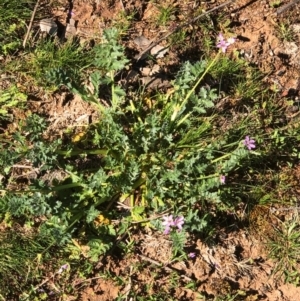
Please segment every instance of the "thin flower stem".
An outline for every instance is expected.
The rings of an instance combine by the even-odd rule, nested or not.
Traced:
[[[116,109],[116,104],[115,93],[114,78],[114,71],[111,71],[110,74],[111,81],[112,83],[111,87],[112,95],[112,104],[114,109]]]
[[[232,155],[232,153],[227,153],[229,154],[226,154],[211,161],[211,163],[214,163],[219,161]]]
[[[191,90],[189,92],[185,98],[181,105],[181,109],[182,107],[187,101],[200,83],[211,68],[213,66],[220,54],[220,52],[218,52],[218,53],[210,64],[206,69],[202,75],[198,80]]]
[[[206,176],[202,176],[197,178],[198,180],[202,180],[211,178],[215,178],[216,177],[220,174],[216,173],[214,174],[213,174]]]
[[[218,52],[218,53],[209,65],[204,72],[200,77],[196,83],[186,96],[183,101],[177,109],[177,112],[180,112],[192,94],[203,79],[204,77],[215,63],[220,55],[220,52]],[[173,120],[175,120],[177,114],[173,114],[172,117]],[[179,123],[178,125],[183,122],[185,118],[183,118]]]
[[[55,152],[60,155],[70,156],[74,156],[83,154],[98,155],[107,155],[109,151],[105,149],[95,149],[93,150],[74,150],[70,151],[58,150]]]

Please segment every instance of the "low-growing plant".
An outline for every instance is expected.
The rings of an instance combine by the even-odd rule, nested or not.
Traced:
[[[12,53],[20,48],[22,44],[22,39],[26,32],[26,21],[29,21],[34,3],[30,3],[30,1],[8,0],[3,0],[0,4],[0,17],[1,21],[0,28],[0,54],[4,54],[6,55]]]
[[[57,160],[57,155],[54,150],[62,142],[58,140],[52,143],[46,143],[42,136],[46,127],[46,123],[43,118],[35,114],[31,114],[27,118],[22,124],[20,123],[15,133],[1,136],[1,142],[3,146],[3,150],[0,155],[0,166],[3,173],[7,175],[9,174],[13,165],[18,163],[23,160],[29,159],[34,166],[45,170],[51,164]],[[17,100],[16,96],[14,100]]]
[[[95,46],[86,48],[73,40],[62,44],[50,37],[36,41],[14,57],[9,55],[19,50],[34,3],[3,0],[0,6],[0,15],[4,16],[0,29],[0,53],[6,64],[3,69],[9,77],[12,72],[17,83],[0,92],[0,145],[0,216],[2,221],[0,239],[0,299],[41,300],[61,298],[77,289],[72,284],[85,280],[99,262],[105,262],[109,254],[131,255],[137,250],[136,230],[156,231],[165,237],[172,249],[168,267],[150,258],[131,266],[129,275],[116,275],[108,269],[104,272],[120,286],[131,286],[131,291],[122,290],[117,300],[132,298],[139,300],[173,300],[182,275],[173,265],[177,260],[196,261],[200,250],[188,244],[191,237],[209,243],[219,237],[220,221],[231,224],[226,230],[238,226],[234,219],[243,224],[248,211],[250,224],[254,227],[271,212],[273,203],[286,202],[297,203],[297,197],[292,195],[298,179],[292,171],[299,163],[299,122],[294,118],[289,122],[282,117],[285,109],[274,100],[278,90],[266,91],[261,74],[234,51],[227,57],[226,51],[235,41],[231,34],[224,36],[219,33],[217,44],[211,39],[217,22],[225,32],[232,24],[225,13],[221,18],[211,14],[170,36],[167,43],[177,44],[188,38],[180,53],[186,54],[193,42],[201,36],[201,41],[191,57],[179,66],[171,65],[177,70],[167,90],[150,91],[147,87],[128,87],[124,74],[132,67],[119,40],[128,32],[133,15],[126,16],[121,13],[112,24],[118,28],[105,30],[102,38],[95,39]],[[18,81],[20,77],[51,91],[62,88],[80,96],[97,108],[99,118],[79,132],[67,128],[59,139],[46,136],[48,124],[43,117],[28,111],[18,120],[14,120],[15,107],[25,108],[26,97]],[[270,257],[277,261],[275,274],[284,276],[286,281],[299,285],[298,218],[295,214],[292,220],[279,220],[279,226],[273,231],[268,231]],[[161,6],[155,22],[172,30],[175,25],[176,6]],[[231,290],[229,282],[225,281],[227,290],[217,297],[202,291],[204,300],[239,300],[251,296],[242,291]],[[139,286],[130,283],[149,262],[150,281]],[[279,25],[278,30],[283,39],[290,40],[286,22]],[[250,269],[249,261],[244,260],[235,265],[242,271]],[[196,292],[199,283],[190,279],[186,287]],[[22,231],[13,228],[16,220],[22,225]],[[163,70],[169,68],[166,59]],[[255,219],[255,212],[260,213],[259,218]],[[157,285],[164,282],[163,290]]]
[[[172,6],[167,6],[159,5],[158,8],[159,14],[158,12],[157,19],[157,24],[160,26],[165,26],[172,20],[174,20],[174,14],[176,11],[176,7]]]
[[[298,267],[300,259],[300,253],[299,249],[300,245],[299,220],[297,208],[289,207],[279,208],[279,210],[294,211],[296,213],[292,219],[282,222],[279,227],[275,229],[275,234],[272,238],[268,243],[269,251],[269,255],[271,258],[276,260],[276,266],[274,270],[274,274],[280,277],[283,276],[285,281],[299,285],[299,274]]]
[[[24,93],[20,92],[18,88],[14,85],[3,91],[0,91],[0,106],[1,104],[0,113],[0,120],[7,119],[11,119],[10,116],[10,110],[14,108],[15,107],[22,107],[27,98],[27,97]]]
[[[275,1],[271,1],[270,4],[271,7],[276,8],[280,6],[282,2],[281,0],[273,0]]]
[[[42,181],[34,183],[28,191],[22,191],[22,195],[11,192],[5,194],[5,209],[13,215],[24,216],[46,215],[50,218],[45,224],[58,243],[66,242],[71,232],[85,224],[95,233],[101,234],[101,238],[91,239],[88,243],[90,247],[89,256],[94,260],[109,249],[113,238],[119,230],[111,223],[103,224],[96,228],[92,225],[99,215],[105,215],[107,206],[130,199],[130,213],[126,216],[118,215],[122,223],[141,222],[154,212],[162,212],[171,208],[173,213],[184,217],[185,229],[197,232],[205,231],[206,217],[196,208],[222,204],[222,191],[226,186],[226,175],[247,163],[255,147],[254,141],[244,127],[233,137],[215,129],[216,117],[213,112],[214,105],[217,98],[216,92],[202,85],[204,77],[221,56],[221,51],[209,65],[204,60],[193,64],[185,62],[173,83],[173,89],[167,94],[157,93],[154,98],[145,104],[143,92],[128,97],[122,87],[115,83],[115,75],[128,64],[123,49],[118,43],[118,31],[111,29],[104,32],[104,42],[94,48],[93,72],[89,76],[94,89],[81,87],[81,78],[59,77],[55,79],[97,106],[102,117],[85,131],[85,142],[70,143],[62,147],[58,144],[37,141],[28,151],[26,157],[35,166],[49,171],[55,166],[59,167],[59,155],[69,162],[63,166],[68,175],[63,182],[55,183],[52,188]],[[174,235],[174,257],[183,254],[184,235]],[[84,158],[92,162],[99,162],[94,169],[78,168],[75,158]],[[217,46],[224,52],[234,39],[225,40],[222,36]]]
[[[177,31],[172,35],[171,35],[169,39],[168,39],[171,45],[178,46],[183,46],[183,43],[184,45],[186,39],[186,35],[187,35],[185,30],[182,29]]]
[[[293,30],[293,28],[290,23],[289,20],[285,20],[281,22],[276,26],[276,30],[279,38],[284,41],[289,42],[291,42],[295,40],[295,34]]]
[[[124,11],[120,11],[122,12],[119,12],[115,19],[113,21],[112,27],[116,28],[120,35],[121,36],[122,36],[126,35],[131,25],[131,24],[135,17],[136,11],[134,11],[128,14]]]
[[[32,81],[35,85],[46,88],[49,90],[55,90],[60,82],[69,80],[78,83],[83,76],[84,72],[90,65],[92,56],[84,48],[71,40],[64,43],[55,42],[47,38],[39,41],[33,50],[24,56],[24,63],[21,65],[16,65],[14,61],[7,65],[7,69],[16,71],[26,77],[28,81]]]
[[[29,228],[26,233],[21,231],[20,225],[18,230],[16,226],[14,228],[1,231],[0,240],[0,261],[1,265],[0,270],[0,275],[1,279],[0,284],[0,291],[2,296],[16,296],[22,292],[25,288],[38,283],[42,278],[43,271],[42,267],[46,265],[51,266],[53,258],[49,251],[51,250],[45,251],[54,242],[50,236],[44,236],[37,233],[30,233]]]

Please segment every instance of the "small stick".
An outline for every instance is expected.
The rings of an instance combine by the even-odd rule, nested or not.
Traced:
[[[27,32],[24,39],[23,44],[23,48],[25,48],[27,40],[29,36],[30,31],[32,26],[35,15],[39,4],[40,0],[37,0],[35,7],[32,13],[31,19],[28,27]]]
[[[174,271],[178,273],[182,271],[172,267],[169,267],[165,265],[144,255],[137,254],[140,258],[146,261],[150,262],[150,263],[163,268],[164,269],[169,272],[173,272]],[[189,281],[191,281],[193,280],[189,277],[185,275],[179,275]]]
[[[88,282],[92,282],[90,281],[95,280],[105,277],[103,276],[96,276],[98,277],[94,277],[82,280],[77,283],[75,281],[73,282],[73,286],[77,286],[83,283]]]
[[[291,2],[279,8],[278,9],[276,13],[277,13],[277,15],[281,14],[282,13],[288,9],[292,6],[298,3],[300,0],[292,0]]]
[[[152,220],[155,220],[163,216],[167,213],[170,212],[171,209],[168,209],[163,212],[157,215],[144,219],[140,221],[134,221],[130,223],[135,224],[136,224],[148,222]]]
[[[140,60],[142,56],[154,47],[159,43],[164,40],[172,34],[177,31],[193,23],[199,19],[213,12],[230,4],[236,1],[237,0],[230,0],[226,2],[207,11],[203,13],[189,21],[186,22],[181,25],[179,25],[156,41],[152,43],[135,58],[138,60]],[[300,1],[300,0],[294,0],[296,1]]]
[[[17,164],[15,164],[11,167],[16,168],[32,169],[34,167],[30,166]]]
[[[120,0],[121,8],[122,6],[122,11],[125,12],[125,8],[122,0]]]

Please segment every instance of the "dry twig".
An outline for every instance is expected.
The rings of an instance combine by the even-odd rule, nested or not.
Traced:
[[[291,1],[287,4],[279,8],[278,9],[276,13],[278,14],[276,15],[278,15],[289,9],[291,7],[299,2],[300,0],[293,0]]]
[[[41,0],[37,0],[35,7],[32,13],[31,19],[26,33],[23,43],[23,47],[25,48],[27,40],[29,36],[30,31],[32,26],[35,15],[40,1]]]
[[[187,276],[182,274],[183,271],[176,269],[178,268],[171,267],[164,265],[161,263],[148,257],[144,255],[136,254],[143,260],[149,262],[152,264],[162,268],[167,271],[170,272],[175,272],[179,273],[181,277],[188,281],[192,281],[192,279],[191,278]]]
[[[145,54],[149,51],[154,47],[174,33],[189,25],[193,23],[199,19],[221,8],[225,7],[230,4],[236,1],[237,0],[229,0],[224,3],[213,8],[203,13],[189,21],[182,23],[184,24],[179,25],[172,30],[171,30],[166,34],[154,42],[153,42],[145,49],[135,58],[138,60],[140,60],[143,56]],[[296,1],[300,1],[300,0],[293,0]]]

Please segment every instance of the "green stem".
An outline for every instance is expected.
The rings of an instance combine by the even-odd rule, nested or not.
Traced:
[[[211,175],[206,176],[202,176],[197,178],[199,180],[207,179],[212,178],[214,178],[220,175],[216,173]]]
[[[70,156],[74,156],[82,154],[87,154],[102,155],[104,156],[108,154],[108,150],[104,149],[96,149],[94,150],[73,150],[71,151],[57,150],[56,153],[61,155]]]
[[[114,77],[114,71],[110,71],[111,84],[112,96],[112,105],[114,109],[116,109],[116,105],[115,94]]]
[[[200,77],[196,83],[186,96],[182,103],[181,104],[179,108],[179,112],[182,108],[186,103],[192,94],[203,79],[204,77],[215,63],[219,57],[220,53],[219,51],[218,53],[209,65],[204,72]]]
[[[229,154],[226,154],[211,161],[211,163],[214,163],[219,161],[232,155],[232,153],[227,153]]]
[[[71,183],[69,184],[61,185],[53,187],[47,191],[59,191],[72,188],[79,187],[84,187],[84,184],[78,183]]]

